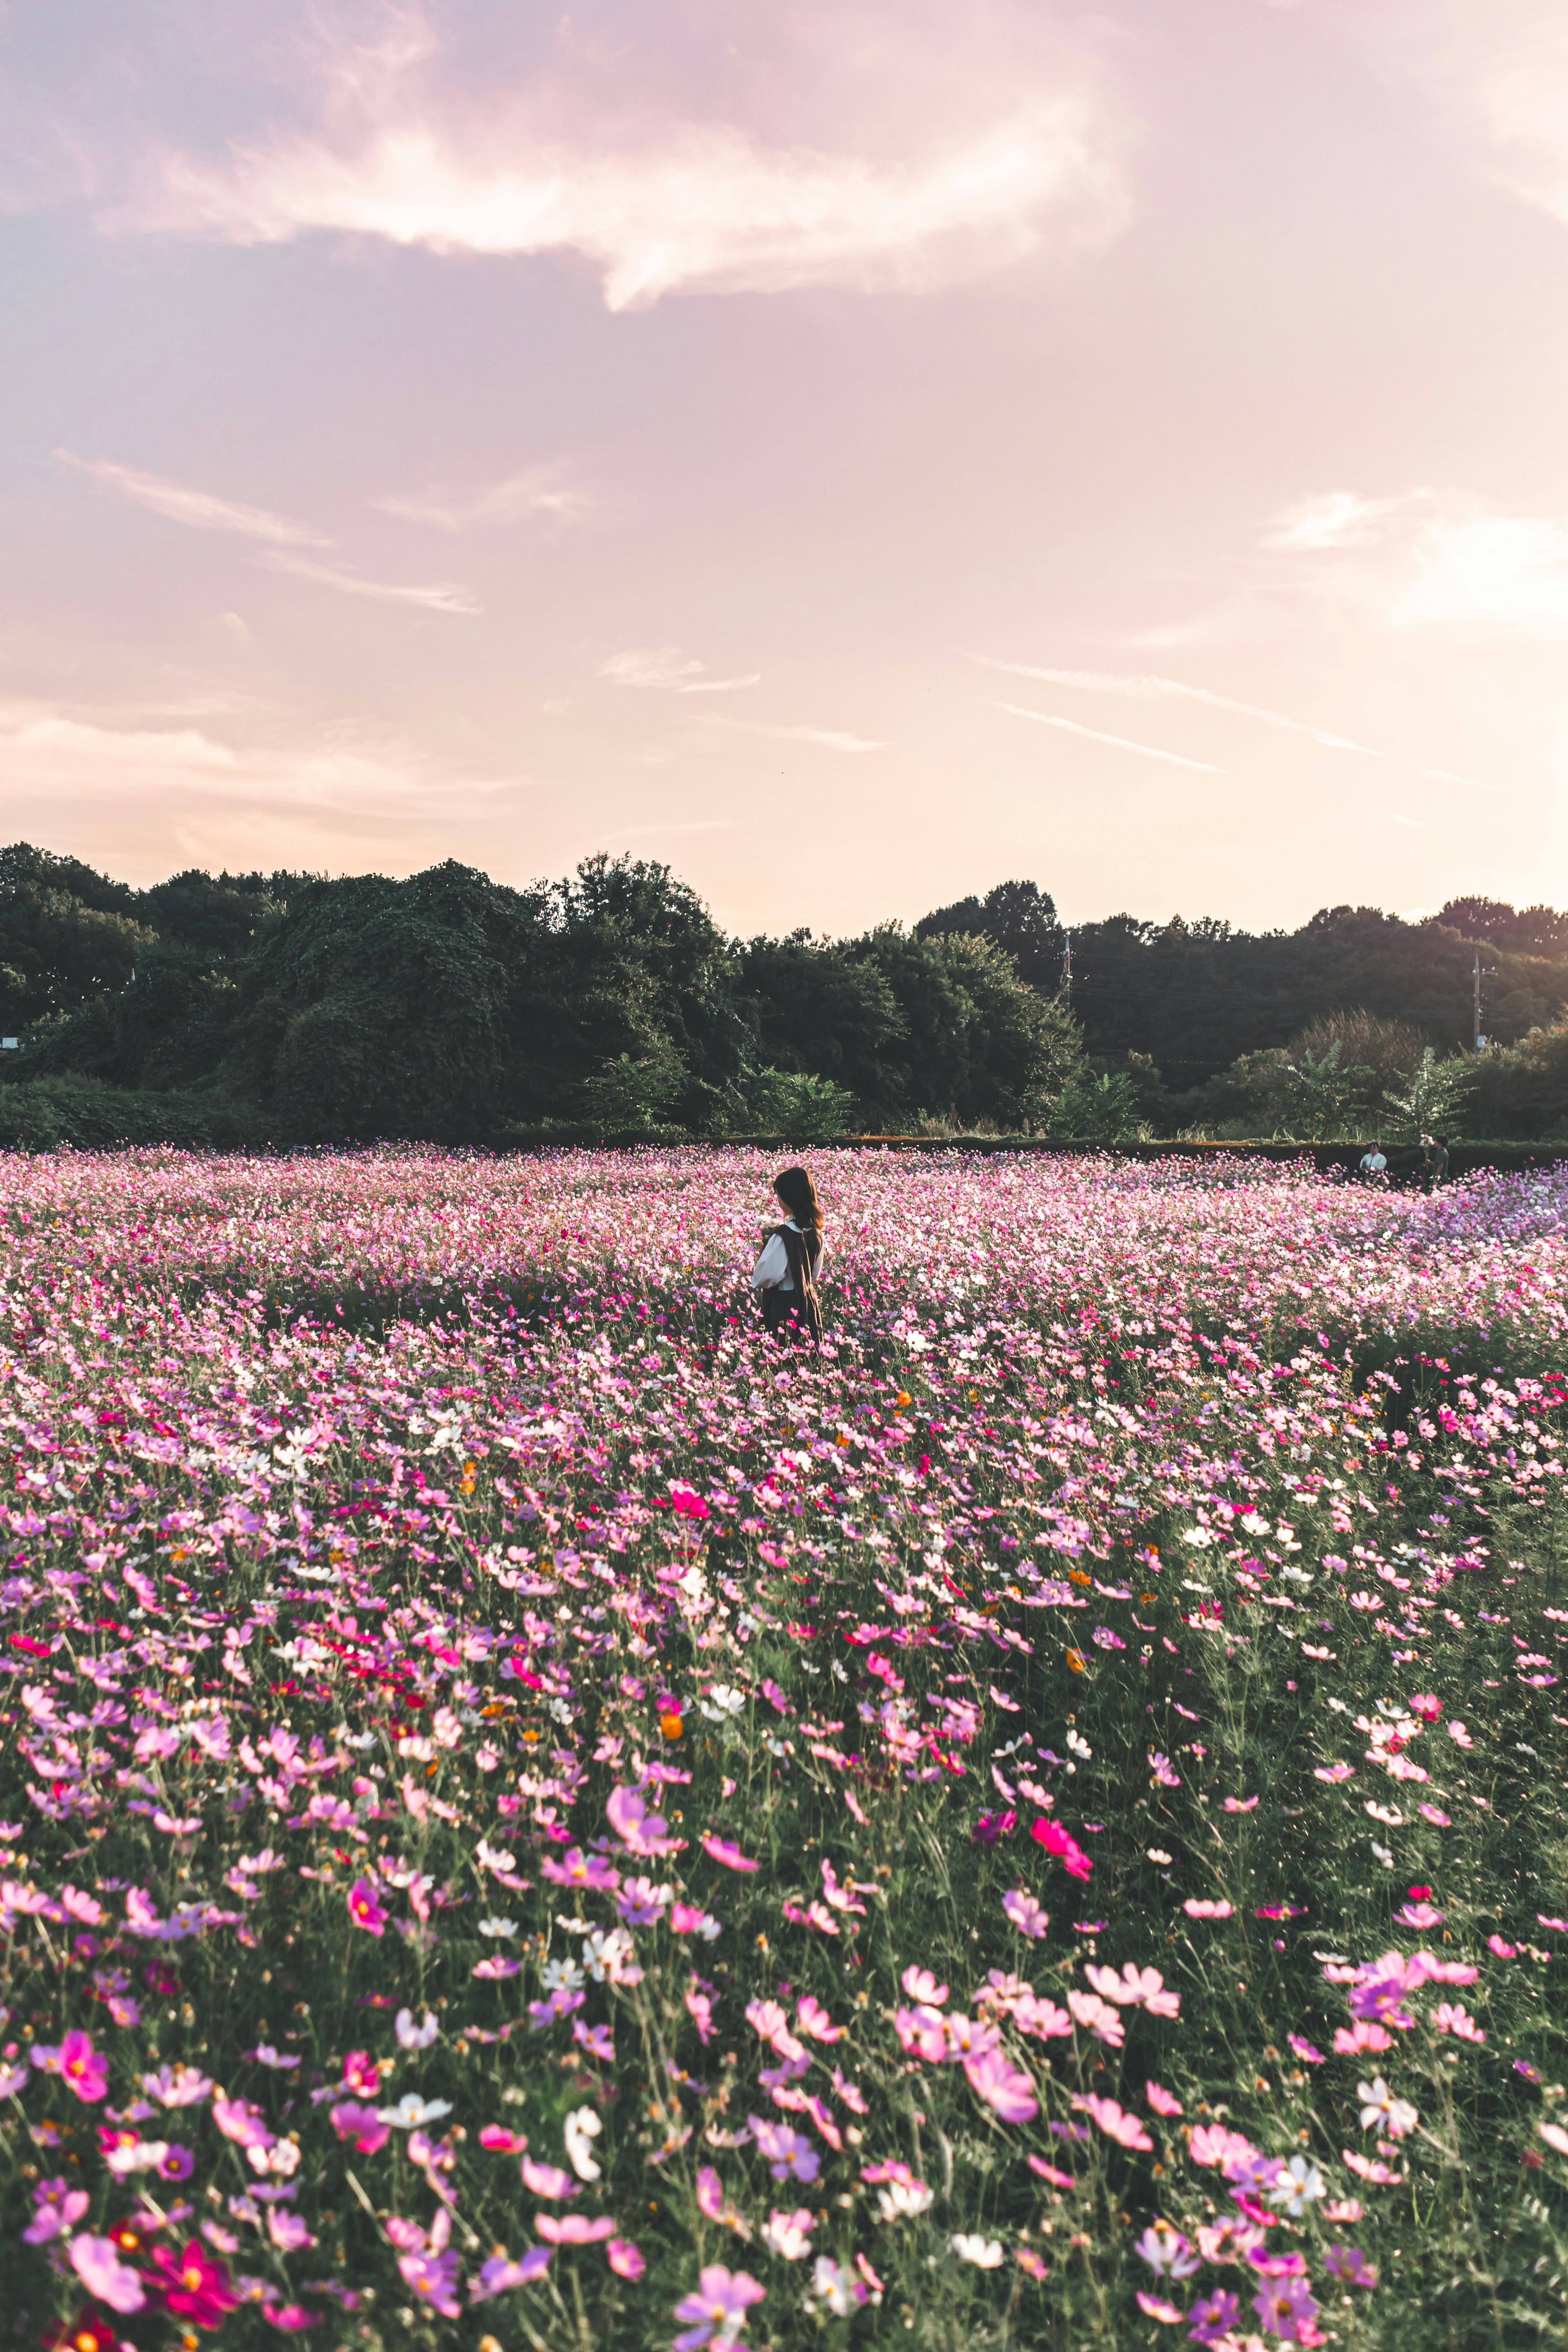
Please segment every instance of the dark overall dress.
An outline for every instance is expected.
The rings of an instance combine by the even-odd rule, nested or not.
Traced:
[[[814,1273],[821,1250],[821,1235],[814,1227],[800,1233],[786,1223],[774,1230],[785,1248],[792,1290],[786,1291],[776,1284],[763,1293],[762,1306],[764,1327],[771,1334],[800,1343],[821,1340],[823,1328],[820,1295]]]

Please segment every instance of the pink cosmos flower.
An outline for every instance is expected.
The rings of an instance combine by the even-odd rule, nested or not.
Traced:
[[[1416,1809],[1427,1821],[1436,1826],[1445,1828],[1451,1825],[1451,1817],[1431,1803],[1422,1801]]]
[[[371,2153],[384,2144],[390,2135],[390,2126],[382,2121],[374,2109],[355,2102],[344,2101],[329,2108],[329,2120],[340,2140],[350,2141],[358,2152]]]
[[[831,2044],[843,2038],[847,2029],[834,2025],[828,2011],[811,1995],[806,1995],[798,2002],[797,2025],[799,2031],[821,2042]]]
[[[1507,1943],[1499,1934],[1491,1933],[1487,1939],[1489,1948],[1499,1958],[1511,1958],[1517,1957],[1519,1948]]]
[[[606,2247],[606,2258],[611,2270],[622,2278],[633,2283],[643,2276],[646,2266],[644,2258],[634,2242],[617,2236],[612,2238]]]
[[[1039,2111],[1031,2077],[1010,2063],[998,2047],[964,2060],[964,2071],[973,2089],[1006,2123],[1019,2124],[1032,2120]]]
[[[602,1891],[612,1891],[620,1885],[620,1874],[604,1856],[587,1853],[580,1846],[572,1846],[560,1862],[547,1856],[540,1863],[541,1874],[552,1883]]]
[[[1140,2289],[1136,2293],[1135,2298],[1139,2306],[1148,2316],[1167,2324],[1179,2323],[1185,2315],[1181,2309],[1165,2299],[1157,2298]]]
[[[68,2087],[84,2102],[92,2103],[103,2098],[107,2092],[107,2057],[94,2050],[89,2036],[78,2028],[65,2034],[58,2050],[57,2070]]]
[[[1354,2247],[1333,2245],[1326,2249],[1323,2255],[1324,2266],[1344,2284],[1369,2289],[1376,2286],[1376,2270],[1367,2264],[1360,2250]]]
[[[1356,2151],[1342,2149],[1342,2158],[1347,2167],[1360,2177],[1376,2185],[1396,2185],[1404,2177],[1379,2161],[1369,2159]]]
[[[1325,2063],[1324,2056],[1315,2046],[1300,2035],[1291,2032],[1287,2037],[1289,2046],[1297,2056],[1306,2063],[1318,2064]]]
[[[1084,1970],[1088,1980],[1102,1996],[1123,2005],[1141,2004],[1151,2015],[1174,2018],[1179,2011],[1179,1994],[1166,1989],[1162,1973],[1150,1968],[1139,1969],[1130,1962],[1124,1964],[1119,1976],[1108,1969],[1087,1965]]]
[[[242,2147],[270,2147],[275,2142],[264,2121],[259,2107],[252,2103],[218,2096],[212,2103],[213,2117],[221,2132]]]
[[[1195,1918],[1226,1919],[1233,1916],[1233,1906],[1225,1899],[1210,1900],[1199,1898],[1187,1898],[1183,1905],[1184,1912]]]
[[[704,1833],[699,1842],[710,1857],[731,1870],[743,1873],[754,1872],[761,1866],[758,1861],[746,1857],[735,1843],[712,1833]]]
[[[1031,1938],[1042,1938],[1049,1927],[1049,1916],[1041,1907],[1034,1896],[1022,1888],[1015,1888],[1005,1895],[1002,1899],[1004,1913],[1019,1932]]]
[[[911,1965],[905,1969],[901,1979],[902,1987],[910,1999],[925,2005],[939,2007],[948,2000],[949,1989],[946,1983],[941,1983],[926,1969]]]
[[[570,2175],[559,2168],[540,2163],[526,2156],[520,2167],[523,2184],[532,2195],[556,2200],[575,2197],[579,2192],[577,2185]]]
[[[522,1963],[520,1959],[501,1955],[492,1955],[475,1964],[470,1972],[473,1979],[483,1980],[504,1981],[521,1972]]]
[[[1205,2166],[1215,2165],[1227,2171],[1234,2165],[1250,2158],[1255,2153],[1246,2137],[1219,2125],[1194,2126],[1188,2144],[1188,2151],[1193,2162]]]
[[[1047,1852],[1061,1857],[1069,1874],[1086,1880],[1093,1868],[1091,1860],[1061,1823],[1042,1816],[1032,1825],[1031,1835]]]
[[[72,2267],[89,2293],[119,2315],[128,2315],[143,2309],[146,2300],[142,2284],[136,2273],[121,2263],[112,2240],[83,2232],[72,2240],[67,2252]]]
[[[1458,2038],[1475,2043],[1483,2043],[1487,2036],[1462,2005],[1439,2002],[1433,2013],[1432,2021],[1437,2031],[1450,2032]]]
[[[487,2125],[481,2127],[478,2137],[480,2146],[491,2152],[521,2154],[528,2147],[527,2136],[515,2133],[508,2127],[497,2125]]]
[[[747,2003],[746,2017],[752,2028],[781,2058],[792,2062],[805,2056],[804,2047],[788,2030],[787,2012],[776,2001],[754,2000]]]
[[[1568,1918],[1537,1914],[1538,1924],[1552,1932],[1568,1933]]]
[[[1462,1720],[1452,1720],[1448,1727],[1450,1738],[1460,1748],[1468,1749],[1473,1746],[1473,1739],[1467,1727]]]
[[[1436,1722],[1441,1712],[1441,1701],[1435,1694],[1416,1694],[1407,1701],[1409,1711],[1427,1722]]]
[[[1109,2046],[1118,2049],[1122,2045],[1124,2031],[1119,2011],[1094,1993],[1084,1993],[1073,1988],[1067,1992],[1068,2008],[1078,2023],[1090,2029]]]
[[[699,1986],[695,1978],[685,1997],[685,2006],[693,2020],[705,2048],[712,2035],[711,2009],[712,2005],[710,1994]]]
[[[607,1801],[606,1813],[614,1834],[628,1850],[643,1858],[652,1858],[679,1851],[685,1842],[669,1836],[666,1820],[655,1813],[651,1813],[641,1792],[617,1786]]]
[[[535,2216],[535,2225],[541,2238],[554,2244],[586,2244],[599,2242],[612,2236],[615,2227],[612,2218],[602,2216],[591,2219],[584,2215],[571,2214],[557,2217],[542,2212]]]
[[[1155,2081],[1148,2079],[1145,2083],[1145,2101],[1155,2113],[1166,2118],[1182,2114],[1182,2103]]]
[[[354,1925],[377,1937],[384,1933],[388,1918],[387,1911],[381,1902],[376,1888],[369,1879],[361,1876],[348,1891],[347,1903],[350,1918]]]
[[[1392,2047],[1392,2037],[1382,2026],[1365,2020],[1357,2020],[1354,2028],[1336,2028],[1333,2045],[1335,2054],[1355,2054],[1366,2050],[1380,2051]]]
[[[1030,2168],[1040,2177],[1055,2186],[1063,2189],[1071,2189],[1077,2186],[1074,2177],[1053,2167],[1045,2159],[1031,2154],[1026,2158]]]
[[[746,2272],[730,2273],[723,2264],[704,2266],[700,2273],[698,2290],[687,2295],[675,2308],[676,2320],[694,2323],[674,2339],[673,2352],[695,2352],[710,2342],[727,2349],[735,2344],[744,2324],[747,2308],[764,2298],[766,2289]]]
[[[901,2005],[894,2013],[894,2025],[901,2047],[907,2054],[934,2063],[947,2055],[946,2025],[942,2012],[924,2006],[913,2010]]]
[[[488,2300],[501,2293],[530,2283],[544,2274],[552,2258],[553,2248],[544,2246],[528,2249],[519,2262],[514,2262],[504,2254],[491,2257],[482,2266],[470,2286],[470,2294],[474,2301]]]
[[[1314,1769],[1314,1777],[1330,1783],[1337,1783],[1354,1776],[1354,1768],[1343,1761],[1337,1761],[1331,1765]]]
[[[1420,1931],[1425,1931],[1442,1923],[1446,1914],[1425,1901],[1407,1904],[1396,1915],[1400,1923]]]
[[[1256,1808],[1260,1799],[1255,1795],[1246,1800],[1242,1800],[1228,1797],[1224,1800],[1224,1808],[1228,1812],[1236,1813],[1249,1811]]]
[[[1125,2111],[1113,2100],[1094,2095],[1073,2095],[1071,2104],[1073,2108],[1085,2112],[1104,2134],[1119,2145],[1132,2150],[1152,2151],[1153,2145],[1139,2118]]]

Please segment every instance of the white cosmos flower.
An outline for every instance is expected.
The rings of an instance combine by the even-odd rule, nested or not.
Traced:
[[[379,2120],[401,2130],[421,2128],[452,2113],[451,2103],[437,2099],[429,2101],[411,2091],[405,2093],[396,2105],[377,2111]]]
[[[411,2009],[404,2008],[399,2011],[395,2022],[396,2039],[402,2049],[410,2051],[426,2048],[437,2038],[440,2027],[433,2012],[426,2009],[422,2021],[416,2026]]]
[[[485,1936],[497,1937],[512,1937],[517,1933],[517,1921],[507,1917],[493,1914],[478,1922],[478,1932]]]
[[[591,2107],[585,2105],[568,2116],[563,2126],[563,2136],[569,2160],[579,2178],[585,2182],[594,2182],[601,2177],[601,2169],[591,2152],[591,2142],[601,2130],[601,2118]]]
[[[956,2256],[984,2269],[998,2268],[1003,2260],[1003,2250],[999,2242],[987,2240],[978,2234],[956,2233],[949,2239],[949,2248]]]

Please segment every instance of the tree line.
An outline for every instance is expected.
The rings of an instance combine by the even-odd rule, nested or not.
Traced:
[[[1211,919],[1155,925],[1124,915],[1064,931],[1049,894],[1024,881],[848,939],[726,936],[693,890],[662,864],[600,854],[560,880],[512,888],[450,861],[410,878],[189,871],[141,891],[29,844],[0,850],[0,1028],[20,1045],[0,1054],[0,1140],[97,1139],[80,1126],[119,1117],[129,1131],[297,1143],[398,1136],[474,1141],[577,1130],[657,1134],[897,1132],[987,1127],[1095,1140],[1142,1131],[1338,1135],[1446,1122],[1487,1134],[1543,1135],[1568,1125],[1568,916],[1470,898],[1416,924],[1365,908],[1325,908],[1295,932],[1248,933]],[[1477,954],[1486,966],[1488,1055],[1465,1052]]]

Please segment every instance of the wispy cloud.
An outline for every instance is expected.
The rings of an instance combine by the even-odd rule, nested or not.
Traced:
[[[108,460],[87,459],[61,447],[54,453],[57,459],[131,502],[190,528],[235,533],[277,545],[331,546],[330,539],[312,526]]]
[[[614,654],[601,666],[599,675],[618,687],[692,694],[720,693],[747,688],[760,682],[760,672],[723,678],[708,677],[705,662],[674,646],[629,648]]]
[[[1291,561],[1294,579],[1314,594],[1366,611],[1386,627],[1437,627],[1542,636],[1568,634],[1568,525],[1551,516],[1499,513],[1473,493],[1425,488],[1381,499],[1355,499],[1340,491],[1308,499],[1288,512],[1300,519],[1321,513],[1324,527],[1290,532],[1276,527],[1263,543]],[[1353,749],[1341,740],[1320,734],[1319,740]]]
[[[1008,662],[983,656],[970,657],[998,671],[1092,692],[1145,700],[1182,699],[1242,716],[1269,726],[1299,733],[1327,747],[1378,757],[1383,755],[1364,745],[1277,712],[1201,688],[1156,676],[1107,674],[1052,668]]]
[[[1086,727],[1063,717],[1042,713],[1009,703],[996,703],[994,707],[1016,716],[1092,740],[1187,769],[1216,774],[1225,773],[1224,770],[1207,762]]]
[[[1310,551],[1369,544],[1389,517],[1414,500],[1418,501],[1427,494],[1416,491],[1405,498],[1371,499],[1351,491],[1336,490],[1312,495],[1285,509],[1270,525],[1260,543],[1267,549],[1288,552]]]
[[[261,560],[268,569],[310,581],[341,593],[376,601],[463,614],[476,614],[480,608],[473,589],[460,583],[396,584],[370,580],[338,567],[270,550]]]
[[[1130,212],[1102,38],[1020,5],[953,14],[928,4],[895,10],[829,0],[750,12],[744,29],[723,10],[690,10],[678,33],[595,38],[572,16],[511,53],[492,43],[482,85],[468,81],[454,12],[402,0],[395,13],[407,37],[368,47],[345,26],[319,35],[310,77],[279,101],[295,111],[214,159],[169,147],[145,157],[134,192],[99,215],[110,234],[176,233],[255,245],[333,231],[445,253],[580,256],[599,275],[611,310],[637,308],[674,291],[772,291],[813,285],[918,289],[972,277],[1036,250],[1050,237],[1080,243],[1114,234]]]
[[[715,716],[707,717],[704,723],[711,729],[742,732],[783,742],[797,742],[841,753],[865,753],[887,748],[885,742],[858,736],[852,732],[805,725],[778,725]]]
[[[575,520],[591,511],[597,501],[570,480],[565,469],[558,465],[541,465],[522,469],[498,482],[465,495],[434,488],[422,492],[383,494],[371,501],[378,509],[402,519],[449,531],[521,521],[561,523]]]

